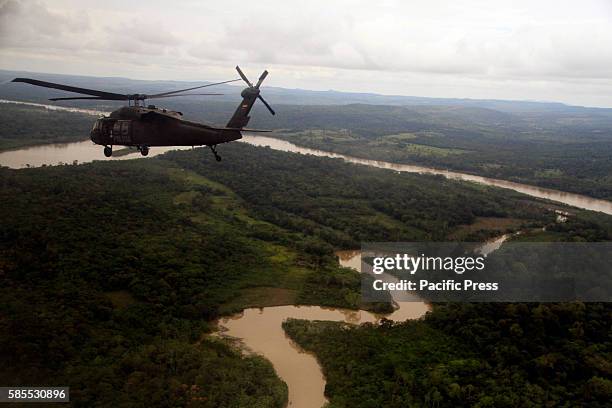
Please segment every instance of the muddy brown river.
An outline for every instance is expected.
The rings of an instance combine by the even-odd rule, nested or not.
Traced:
[[[262,355],[272,363],[278,375],[288,386],[290,408],[320,408],[327,401],[324,395],[325,379],[316,358],[302,349],[289,338],[282,329],[282,322],[290,318],[310,320],[338,321],[354,324],[377,321],[384,317],[395,320],[415,319],[421,317],[430,309],[425,302],[398,302],[398,310],[388,315],[377,315],[368,312],[311,306],[284,306],[248,309],[237,315],[221,319],[219,323],[220,329],[219,335],[239,339],[244,346],[252,352]],[[360,268],[360,251],[341,251],[337,253],[343,266]]]
[[[269,137],[246,135],[241,141],[258,146],[268,146],[275,150],[333,158],[339,158],[347,162],[402,172],[437,175],[441,175],[449,179],[473,182],[513,190],[533,197],[546,199],[584,209],[601,212],[612,215],[612,202],[593,198],[587,196],[513,182],[457,172],[426,167],[365,159],[309,148],[301,147],[286,141]]]
[[[303,154],[342,159],[347,162],[402,172],[437,175],[441,175],[449,179],[473,182],[513,190],[534,197],[541,198],[584,209],[601,212],[612,215],[612,202],[591,197],[502,180],[427,167],[364,159],[310,148],[301,147],[286,141],[269,137],[247,134],[239,141],[256,146],[267,146],[275,150]],[[0,152],[0,166],[6,166],[12,168],[39,167],[45,165],[84,163],[100,160],[126,160],[140,158],[139,153],[135,150],[130,154],[105,158],[102,153],[102,147],[95,145],[89,141],[44,145],[15,150]],[[55,110],[66,110],[96,115],[103,112],[91,110],[72,108],[63,108],[52,105],[48,105],[20,102],[22,104],[44,107]],[[171,150],[184,150],[192,147],[155,147],[150,150],[149,157],[153,157]],[[10,101],[0,100],[0,104],[5,103],[15,103]]]
[[[282,322],[289,318],[346,322],[355,324],[378,321],[382,316],[363,311],[356,311],[310,306],[280,306],[245,310],[240,314],[218,320],[220,329],[217,335],[239,339],[248,350],[262,355],[272,363],[279,376],[287,383],[289,392],[289,408],[320,408],[326,401],[324,395],[325,379],[314,356],[305,352],[288,338],[282,329]],[[253,135],[245,135],[241,142],[257,146],[268,146],[275,150],[326,157],[337,158],[353,163],[403,172],[441,175],[450,179],[472,182],[509,189],[535,197],[612,215],[612,202],[591,198],[586,196],[553,190],[517,183],[461,173],[424,167],[364,159],[303,147],[278,139]],[[96,160],[128,160],[142,157],[136,152],[118,157],[104,158],[102,148],[89,141],[82,142],[39,146],[0,153],[0,165],[14,168],[35,167],[65,163],[84,163]],[[417,319],[430,310],[425,302],[397,302],[397,311],[383,317],[395,320]],[[337,253],[341,265],[360,270],[360,251],[341,251]],[[484,244],[482,248],[483,253],[498,249],[507,236],[503,236]],[[50,109],[67,110],[97,115],[102,112],[71,108],[63,108],[50,105],[23,103]],[[170,147],[166,148],[152,148],[148,157],[152,157],[170,150],[191,148],[187,147]],[[0,103],[15,103],[11,101],[0,100]]]
[[[288,406],[292,408],[318,408],[323,406],[327,400],[324,395],[325,379],[317,360],[313,355],[305,351],[291,340],[282,329],[282,322],[290,318],[313,320],[335,321],[356,324],[379,321],[383,317],[397,321],[421,318],[430,309],[426,302],[405,302],[394,299],[397,309],[391,314],[381,315],[368,312],[311,306],[284,306],[246,309],[242,313],[218,320],[220,329],[217,335],[239,340],[250,352],[262,355],[271,362],[280,378],[288,385],[289,401]],[[356,250],[336,251],[340,265],[361,271],[361,250]],[[509,238],[510,234],[505,234],[482,244],[478,251],[483,254],[489,254],[499,248]],[[385,280],[389,282],[398,281],[394,276],[386,276]],[[391,292],[394,298],[401,295],[396,292]]]

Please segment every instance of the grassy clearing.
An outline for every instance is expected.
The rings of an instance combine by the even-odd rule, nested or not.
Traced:
[[[246,308],[255,308],[288,305],[295,304],[297,299],[298,291],[290,289],[273,287],[257,287],[255,288],[247,288],[240,290],[240,296],[237,298],[223,305],[220,310],[222,314],[230,314]]]
[[[551,178],[560,177],[564,175],[564,173],[561,169],[553,168],[555,169],[550,169],[536,170],[534,173],[534,177],[543,178]]]
[[[402,148],[407,154],[412,155],[435,156],[442,157],[446,157],[450,155],[458,155],[462,154],[469,153],[469,151],[465,150],[449,148],[441,148],[437,147],[418,144],[408,144]]]
[[[475,222],[471,224],[458,226],[455,231],[448,235],[448,238],[454,240],[460,240],[464,239],[471,234],[477,232],[492,232],[501,234],[510,231],[516,231],[527,221],[523,219],[513,218],[487,217],[476,217]]]
[[[167,170],[171,178],[183,184],[187,190],[173,196],[173,203],[189,213],[192,221],[209,229],[217,231],[219,235],[231,233],[232,228],[237,228],[251,236],[248,245],[256,250],[258,257],[250,262],[246,262],[241,266],[240,277],[234,284],[236,295],[220,306],[220,314],[236,313],[245,308],[275,306],[299,303],[316,303],[311,296],[306,296],[302,293],[308,281],[316,272],[311,269],[300,252],[292,248],[273,242],[274,237],[286,235],[286,231],[273,224],[254,218],[247,209],[242,199],[227,187],[189,170],[172,167]],[[268,237],[272,240],[253,238],[253,236]],[[228,222],[234,227],[229,228]]]
[[[336,130],[310,129],[308,130],[288,133],[287,136],[294,140],[298,140],[314,142],[320,141],[339,143],[348,142],[356,140],[350,131],[344,129]]]
[[[459,155],[471,152],[470,151],[456,148],[446,148],[438,147],[415,143],[407,143],[407,141],[417,138],[418,136],[410,133],[385,136],[367,143],[368,148],[377,149],[392,149],[396,150],[396,153],[400,152],[408,156],[423,156],[428,157],[432,156],[439,157],[446,157],[452,155]]]
[[[416,134],[412,133],[399,133],[397,134],[387,135],[383,137],[386,140],[401,141],[412,140],[418,137]]]

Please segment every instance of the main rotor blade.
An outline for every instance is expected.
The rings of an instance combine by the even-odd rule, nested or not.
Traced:
[[[129,99],[127,95],[101,91],[83,88],[60,84],[26,78],[15,78],[10,82],[20,82],[27,83],[32,85],[56,89],[72,92],[95,96],[106,99],[111,100],[127,100]]]
[[[114,100],[112,101],[119,100],[125,100],[125,98],[119,99],[115,99],[96,97],[61,97],[59,98],[51,98],[48,100],[53,101],[74,100]]]
[[[192,93],[190,94],[183,94],[163,95],[157,95],[147,96],[146,99],[150,99],[167,98],[183,96],[212,96],[225,95],[221,93]]]
[[[240,81],[240,79],[235,79],[231,80],[225,81],[215,83],[198,86],[190,88],[173,91],[157,94],[151,95],[147,95],[147,99],[155,98],[174,94],[188,91],[207,87],[223,84],[238,81]]]
[[[244,81],[250,86],[248,87],[253,87],[253,85],[248,79],[238,66],[236,66],[236,69],[239,74]]]
[[[167,98],[181,96],[212,96],[225,95],[221,93],[191,93],[189,94],[184,94],[164,95],[160,95],[148,96],[142,99],[150,99]],[[61,97],[59,98],[50,98],[49,100],[53,101],[76,100],[124,100],[122,99],[115,99],[95,97]]]
[[[265,70],[264,71],[259,78],[259,79],[256,85],[255,84],[255,88],[259,88],[264,79],[267,77],[269,71]]]
[[[260,96],[262,95],[258,95],[258,99],[262,102],[263,102],[272,115],[275,115],[275,112],[267,102]]]

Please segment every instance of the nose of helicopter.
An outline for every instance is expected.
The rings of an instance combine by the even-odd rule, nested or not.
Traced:
[[[90,138],[94,143],[99,144],[101,143],[101,134],[102,120],[98,119],[94,124],[90,132]]]

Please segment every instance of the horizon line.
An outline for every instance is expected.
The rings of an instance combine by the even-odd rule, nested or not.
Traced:
[[[502,102],[549,104],[555,104],[575,108],[598,109],[612,109],[612,106],[599,106],[575,105],[564,102],[551,100],[517,99],[489,98],[467,97],[450,97],[390,94],[372,92],[337,90],[333,89],[321,90],[275,86],[271,86],[267,88],[275,89],[305,91],[322,93],[327,92],[331,92],[343,94],[368,95],[395,98],[411,98],[430,99],[479,101]],[[5,69],[0,67],[0,71],[9,72],[20,72],[36,74],[65,76],[98,78],[123,79],[132,81],[155,82],[181,82],[186,83],[213,82],[218,81],[213,79],[200,80],[160,79],[141,79],[124,76],[103,75],[71,74],[48,72],[24,70]],[[231,84],[224,84],[228,86],[239,86]],[[0,85],[6,84],[1,82]]]

